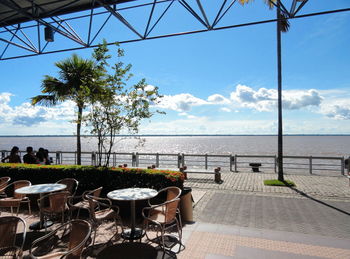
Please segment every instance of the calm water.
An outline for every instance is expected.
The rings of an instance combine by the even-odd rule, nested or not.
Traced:
[[[130,152],[175,153],[182,153],[201,154],[205,153],[212,154],[248,154],[255,155],[260,154],[273,155],[277,153],[277,136],[161,136],[159,137],[144,137],[145,142],[143,146],[137,146],[138,140],[130,138],[122,139],[118,139],[114,149],[115,152]],[[284,136],[284,155],[341,156],[350,157],[350,136]],[[36,151],[40,147],[44,147],[51,151],[76,151],[76,141],[75,137],[0,137],[0,150],[10,150],[12,146],[17,145],[21,150],[25,150],[26,146],[33,146]],[[96,139],[92,137],[82,137],[82,151],[96,151]]]

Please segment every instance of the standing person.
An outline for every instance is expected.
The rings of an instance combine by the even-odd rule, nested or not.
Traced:
[[[49,165],[52,163],[52,158],[49,157],[49,153],[48,149],[44,149],[44,153],[46,161],[47,162],[44,164]]]
[[[16,146],[14,146],[11,150],[10,155],[9,155],[1,160],[1,162],[3,162],[4,163],[7,159],[9,163],[21,163],[21,159],[19,155],[18,156],[19,148]]]
[[[26,148],[27,154],[26,153],[23,157],[23,162],[29,164],[38,164],[39,162],[33,152],[33,148],[29,146],[29,147]]]

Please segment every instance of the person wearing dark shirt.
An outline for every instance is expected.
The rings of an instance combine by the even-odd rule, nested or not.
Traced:
[[[29,164],[37,164],[39,163],[33,152],[33,148],[31,147],[27,147],[26,150],[27,152],[28,153],[23,156],[23,162]]]
[[[3,162],[4,163],[7,159],[8,161],[8,163],[21,163],[21,159],[19,155],[18,156],[19,148],[16,146],[14,146],[11,150],[10,155],[9,155],[1,160],[1,162]]]

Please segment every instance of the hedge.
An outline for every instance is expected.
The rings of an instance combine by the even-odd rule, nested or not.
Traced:
[[[158,190],[170,186],[176,186],[182,189],[183,187],[184,175],[180,172],[164,170],[148,169],[103,167],[68,165],[42,165],[14,164],[4,163],[0,165],[0,177],[7,176],[11,177],[11,181],[22,180],[29,180],[32,184],[53,183],[64,178],[76,178],[79,182],[79,186],[77,192],[79,194],[86,190],[90,190],[98,187],[103,186],[103,194],[105,195],[112,190],[126,188],[137,187],[150,188]]]

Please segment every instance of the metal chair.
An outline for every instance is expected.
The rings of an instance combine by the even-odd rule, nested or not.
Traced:
[[[11,209],[11,214],[13,214],[13,207],[17,208],[17,216],[19,211],[19,210],[21,202],[22,203],[27,203],[28,205],[29,214],[31,214],[31,210],[30,201],[28,197],[27,198],[25,194],[18,194],[17,195],[16,190],[22,187],[29,186],[31,185],[31,182],[26,180],[20,180],[12,183],[8,185],[7,186],[4,190],[6,192],[7,189],[13,188],[13,195],[10,197],[0,198],[0,207],[10,207]]]
[[[56,182],[56,183],[60,184],[64,184],[68,187],[65,190],[69,192],[71,196],[74,196],[78,187],[79,182],[76,179],[72,178],[65,178],[63,179],[62,179]]]
[[[11,179],[10,177],[1,177],[0,180],[0,198],[2,198],[6,197],[5,189]]]
[[[84,220],[72,220],[58,227],[58,228],[44,236],[34,241],[31,245],[29,252],[30,257],[34,259],[62,258],[76,259],[80,259],[82,251],[91,234],[91,224]],[[68,244],[63,240],[68,239]],[[67,233],[67,229],[69,229],[69,233]],[[61,234],[61,237],[58,236]],[[64,246],[61,244],[64,243]]]
[[[116,229],[116,233],[112,236],[110,240],[115,236],[118,234],[118,222],[120,222],[120,225],[123,229],[121,222],[122,222],[120,217],[119,216],[119,207],[115,205],[112,205],[112,202],[107,198],[103,198],[97,197],[90,195],[86,195],[86,197],[89,203],[89,208],[90,218],[92,225],[93,231],[94,229],[93,245],[94,245],[98,227],[103,224],[104,221],[113,220],[114,220],[115,225]]]
[[[88,199],[87,200],[86,195],[90,195],[96,197],[100,197],[101,192],[103,187],[100,187],[93,190],[89,190],[84,192],[83,194],[79,196],[75,196],[71,197],[68,201],[68,203],[70,210],[71,217],[74,210],[78,210],[76,219],[77,218],[79,218],[80,212],[81,209],[85,209],[89,211],[90,207],[90,205]],[[74,202],[77,201],[78,199],[78,202]]]
[[[0,218],[0,258],[22,258],[23,246],[25,241],[26,233],[26,223],[22,218],[14,216],[5,216]],[[21,231],[22,231],[21,240],[21,245],[16,247],[16,236],[19,229],[19,222],[22,226]]]
[[[171,246],[167,246],[165,242],[165,236],[176,237],[171,234],[166,234],[166,231],[172,229],[175,225],[177,230],[177,235],[176,239],[179,246],[178,252],[180,252],[181,248],[185,246],[182,243],[182,226],[179,208],[181,189],[177,187],[168,187],[162,190],[158,193],[163,196],[166,191],[166,201],[162,203],[143,208],[142,213],[145,220],[145,224],[146,234],[147,238],[151,241],[155,241],[162,247],[164,252],[165,252],[167,248],[172,248],[175,244]],[[150,224],[154,225],[156,230],[156,239],[150,239],[147,234],[148,229]]]
[[[38,201],[38,206],[40,209],[45,221],[49,218],[53,218],[58,215],[62,216],[61,217],[61,221],[62,225],[65,221],[64,220],[64,216],[65,212],[69,210],[67,203],[70,193],[67,191],[61,191],[63,192],[58,192],[50,193],[41,197]],[[41,207],[40,204],[44,204],[46,203],[41,201],[48,201],[47,206],[45,206]],[[45,225],[45,231],[46,229],[46,223]]]

